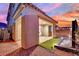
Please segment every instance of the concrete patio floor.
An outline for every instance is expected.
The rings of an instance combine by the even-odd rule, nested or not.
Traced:
[[[0,43],[0,56],[73,56],[74,54],[63,51],[62,50],[54,49],[51,51],[50,51],[45,48],[39,46],[35,46],[28,49],[23,49],[21,46],[21,42],[19,41],[15,42],[10,42],[4,43]]]

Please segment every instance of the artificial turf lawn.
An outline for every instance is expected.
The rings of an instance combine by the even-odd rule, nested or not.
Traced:
[[[51,39],[39,45],[49,50],[52,50],[53,49],[55,44],[58,42],[58,38],[55,38]]]

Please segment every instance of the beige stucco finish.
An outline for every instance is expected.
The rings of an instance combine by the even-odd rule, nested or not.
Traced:
[[[16,19],[18,20],[15,20],[15,40],[17,41],[21,41],[21,23],[22,19],[21,21],[21,16]]]
[[[39,17],[39,44],[51,39],[52,37],[53,39],[53,23],[50,22],[45,20],[45,19]],[[41,26],[42,25],[46,25],[43,32],[44,34],[45,32],[46,36],[40,36],[40,34],[41,28],[40,30]],[[48,36],[48,30],[49,32],[48,26],[52,25],[50,26],[52,26],[52,36]]]

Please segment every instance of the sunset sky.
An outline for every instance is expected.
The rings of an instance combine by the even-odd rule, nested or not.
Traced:
[[[43,11],[48,15],[52,17],[52,16],[57,15],[59,15],[67,12],[71,10],[73,4],[65,3],[67,4],[59,3],[35,3],[34,5],[41,9]]]
[[[58,24],[60,27],[67,27],[68,26],[68,27],[71,26],[71,22],[72,20],[75,20],[75,16],[79,17],[79,12],[74,13],[73,10],[79,10],[79,3],[51,3],[51,4],[50,3],[44,4],[44,3],[39,3],[39,4],[37,4],[35,3],[34,5],[38,7],[39,8],[46,13],[48,15],[58,22]],[[73,16],[73,17],[70,16]],[[73,18],[74,17],[74,18]]]
[[[64,16],[60,16],[62,15],[75,9],[78,9],[79,8],[79,4],[77,3],[71,4],[73,3],[33,3],[33,5],[37,6],[37,7],[47,14],[47,15],[51,17],[56,16],[58,16],[62,18]],[[0,22],[2,22],[7,23],[6,19],[8,11],[9,4],[7,3],[8,4],[4,3],[0,3]],[[64,19],[61,20],[70,20],[66,18]],[[66,15],[67,15],[68,14],[66,14]],[[71,18],[70,17],[70,19],[71,19]],[[56,18],[56,20],[57,20],[57,19]],[[58,18],[58,20],[59,20],[59,19]]]
[[[0,3],[0,22],[7,23],[6,19],[8,11],[9,4],[5,3]]]

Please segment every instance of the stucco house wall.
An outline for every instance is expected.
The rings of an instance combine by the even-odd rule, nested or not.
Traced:
[[[21,16],[16,19],[18,20],[15,20],[15,29],[16,27],[15,32],[15,41],[21,41],[21,28],[22,30],[21,26],[22,22],[21,24],[22,18],[21,20],[22,17]]]

